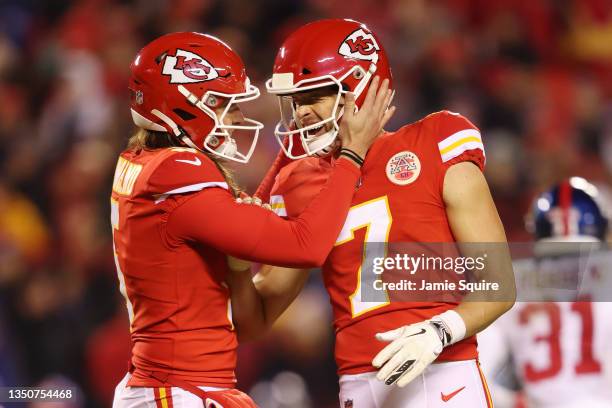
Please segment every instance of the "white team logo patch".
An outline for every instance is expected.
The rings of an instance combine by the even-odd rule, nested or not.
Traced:
[[[195,83],[213,80],[219,76],[215,68],[204,58],[192,52],[180,49],[177,49],[175,56],[169,55],[165,57],[162,74],[171,76],[170,83],[186,84],[187,83]]]
[[[338,53],[346,57],[370,61],[377,63],[378,61],[378,52],[380,49],[373,35],[361,27],[350,34],[342,43],[339,48]]]
[[[416,180],[420,174],[421,168],[420,160],[415,153],[408,151],[403,151],[396,154],[390,158],[386,166],[386,173],[389,180],[393,183],[402,186],[408,185]]]

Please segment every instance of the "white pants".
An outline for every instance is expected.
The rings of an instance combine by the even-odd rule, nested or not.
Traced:
[[[395,385],[389,386],[376,379],[376,372],[372,372],[353,375],[341,375],[340,380],[340,408],[491,408],[490,395],[476,359],[461,361],[432,364],[426,368],[424,372],[402,389]]]
[[[192,393],[177,387],[131,387],[126,385],[131,375],[128,373],[120,382],[115,389],[113,408],[204,408],[203,400],[198,396]],[[198,387],[205,391],[216,391],[223,390],[223,388],[209,387]]]

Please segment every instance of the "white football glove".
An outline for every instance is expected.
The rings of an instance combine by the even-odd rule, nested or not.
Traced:
[[[436,359],[448,341],[445,331],[437,324],[428,320],[405,326],[387,332],[375,334],[378,341],[391,342],[374,357],[372,363],[376,368],[380,368],[377,374],[377,378],[389,385],[396,383],[400,387],[404,387],[424,371],[424,369]]]

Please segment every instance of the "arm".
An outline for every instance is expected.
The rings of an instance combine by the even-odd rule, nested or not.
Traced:
[[[276,321],[295,299],[307,281],[309,276],[309,269],[294,269],[264,265],[254,277],[253,282],[258,292],[264,301],[266,312],[267,321],[271,324]]]
[[[341,156],[335,163],[335,167],[326,185],[297,219],[288,221],[257,206],[240,206],[227,191],[211,188],[194,195],[174,209],[168,217],[167,230],[170,246],[186,239],[207,244],[235,257],[267,264],[300,267],[321,266],[331,249],[347,215],[360,171],[354,161]],[[339,134],[343,146],[364,157],[370,147],[394,112],[393,108],[387,109],[392,93],[388,88],[389,81],[385,79],[379,89],[379,77],[375,76],[359,113],[354,112],[355,96],[349,92],[345,97],[345,112]]]
[[[474,301],[474,294],[468,294],[454,310],[450,310],[424,321],[375,335],[378,340],[390,342],[372,361],[373,366],[380,367],[377,377],[388,385],[396,383],[401,387],[407,385],[438,357],[443,348],[479,332],[512,307],[516,296],[511,262],[504,231],[482,172],[472,162],[461,162],[450,167],[446,172],[443,185],[443,197],[450,226],[463,256],[475,257],[483,255],[481,249],[473,243],[498,243],[485,247],[488,256],[486,266],[477,278],[499,283],[503,291],[503,295],[485,295],[490,301],[482,301],[482,294],[478,294],[480,301]]]
[[[465,337],[471,336],[481,331],[512,307],[516,296],[511,261],[506,242],[505,232],[492,199],[487,183],[481,171],[470,162],[461,162],[450,167],[445,175],[443,187],[443,195],[450,226],[464,256],[482,256],[481,248],[486,248],[489,256],[485,267],[477,278],[499,283],[504,290],[501,295],[492,296],[490,301],[473,301],[469,294],[455,309],[465,323]],[[476,245],[461,245],[461,243],[500,243],[480,248]]]
[[[267,331],[295,299],[308,279],[309,269],[294,269],[264,265],[256,275],[251,279],[250,267],[243,270],[235,269],[236,265],[232,266],[233,262],[229,261],[230,269],[226,279],[231,291],[232,313],[232,319],[237,330],[239,341],[252,340],[257,338]]]
[[[169,214],[166,228],[169,244],[174,245],[184,240],[206,244],[235,257],[268,264],[308,267],[318,266],[322,264],[333,245],[348,212],[357,179],[360,173],[357,167],[346,159],[341,159],[336,162],[336,167],[326,185],[306,209],[301,216],[294,220],[285,220],[270,211],[257,206],[237,204],[232,196],[225,190],[217,188],[206,189],[185,200]]]
[[[270,194],[274,184],[277,175],[284,166],[285,166],[292,161],[284,153],[282,149],[280,149],[274,161],[265,175],[253,196],[260,199],[264,202],[269,202],[270,198]],[[288,144],[288,138],[286,138],[283,143]]]

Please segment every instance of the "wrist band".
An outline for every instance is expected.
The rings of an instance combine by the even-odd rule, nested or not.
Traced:
[[[441,314],[435,316],[430,319],[431,325],[432,323],[441,334],[441,339],[443,346],[451,345],[462,340],[466,334],[466,328],[464,320],[458,313],[453,310],[449,310]]]
[[[364,160],[361,156],[354,151],[350,149],[346,148],[342,148],[340,149],[341,153],[343,151],[348,152],[352,154],[358,158],[363,162]]]
[[[352,160],[361,167],[364,163],[364,159],[359,156],[358,154],[351,150],[350,149],[342,148],[340,151],[340,156],[344,156],[351,159]]]
[[[363,160],[362,162],[358,157],[356,157],[347,152],[342,152],[341,151],[340,156],[343,156],[349,159],[359,166],[360,168],[363,164]]]

